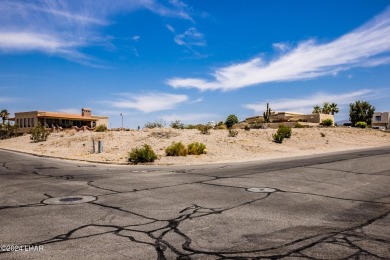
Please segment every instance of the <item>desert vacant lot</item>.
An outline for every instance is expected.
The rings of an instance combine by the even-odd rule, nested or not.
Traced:
[[[115,163],[126,163],[128,154],[131,149],[148,143],[160,157],[154,164],[166,165],[173,164],[194,164],[212,162],[227,162],[253,160],[295,156],[373,147],[390,145],[390,133],[369,129],[345,128],[308,128],[304,129],[292,128],[292,137],[279,144],[273,142],[272,135],[277,130],[273,129],[239,130],[239,134],[235,137],[228,137],[228,130],[211,130],[209,135],[202,134],[197,130],[181,130],[164,128],[166,129],[147,129],[139,131],[111,131],[102,133],[90,132],[75,132],[71,131],[51,134],[46,142],[32,143],[29,135],[0,141],[0,148],[56,157]],[[165,148],[173,142],[180,141],[187,144],[194,142],[200,142],[205,143],[208,153],[200,156],[172,157],[165,156]],[[104,141],[104,152],[100,154],[92,154],[92,139]]]

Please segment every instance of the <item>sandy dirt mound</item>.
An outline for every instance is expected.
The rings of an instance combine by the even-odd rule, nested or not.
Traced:
[[[276,133],[276,129],[240,130],[236,137],[228,137],[228,130],[211,130],[209,135],[202,134],[197,130],[155,129],[147,129],[139,131],[111,131],[102,133],[90,132],[75,132],[71,131],[51,134],[46,142],[32,143],[29,135],[23,136],[6,140],[0,140],[0,148],[56,157],[114,163],[126,163],[129,151],[134,148],[148,143],[160,157],[154,164],[168,165],[173,164],[181,165],[186,164],[198,164],[212,162],[227,162],[286,157],[324,153],[328,152],[348,150],[390,145],[390,133],[369,129],[345,128],[292,128],[292,138],[286,140],[281,144],[273,143],[271,134]],[[200,142],[206,145],[208,153],[200,156],[172,157],[165,156],[165,148],[174,142],[182,141],[185,145],[195,142]],[[100,154],[92,154],[92,140],[101,140],[104,144],[104,152]]]

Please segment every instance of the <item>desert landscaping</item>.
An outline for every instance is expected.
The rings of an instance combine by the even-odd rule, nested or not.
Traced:
[[[179,165],[260,160],[306,155],[310,155],[331,152],[390,145],[390,133],[378,130],[342,127],[319,127],[317,128],[292,128],[292,136],[281,143],[274,143],[272,136],[276,131],[275,129],[253,129],[249,131],[238,129],[238,136],[230,137],[227,130],[210,130],[210,134],[203,134],[195,129],[182,129],[162,128],[122,131],[92,132],[77,132],[70,130],[51,134],[45,142],[32,142],[29,135],[25,135],[0,141],[0,148],[52,157],[97,162],[124,164],[128,164],[128,152],[132,149],[149,144],[159,157],[152,165]],[[176,156],[166,156],[164,150],[174,142],[181,142],[186,145],[195,142],[206,144],[207,153],[200,155]],[[103,141],[103,153],[93,153],[93,141]]]

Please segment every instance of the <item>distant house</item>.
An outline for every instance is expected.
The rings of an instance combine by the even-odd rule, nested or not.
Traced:
[[[375,128],[379,128],[390,129],[390,112],[377,112],[373,114],[372,123],[372,127]]]
[[[108,126],[108,116],[93,116],[91,110],[87,108],[82,108],[81,114],[74,114],[53,112],[41,111],[19,112],[15,113],[15,117],[11,119],[19,126],[19,131],[23,133],[29,133],[33,127],[37,125],[38,123],[44,126],[49,127],[59,127],[63,128],[82,127],[86,126],[92,128],[98,125],[104,125]]]
[[[329,114],[316,113],[314,114],[304,114],[292,112],[271,112],[270,118],[271,128],[273,123],[277,123],[275,124],[276,128],[279,123],[283,123],[287,125],[293,125],[299,122],[303,125],[312,126],[317,126],[321,123],[326,119],[330,119],[334,122],[334,116]],[[246,118],[245,122],[250,124],[258,122],[264,122],[263,116],[256,116],[252,117]]]

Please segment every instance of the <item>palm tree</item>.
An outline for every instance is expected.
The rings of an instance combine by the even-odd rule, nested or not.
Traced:
[[[321,113],[321,107],[319,105],[315,105],[313,108],[312,114],[313,112],[313,114],[320,113]]]
[[[334,115],[334,114],[339,112],[339,108],[338,108],[336,103],[332,103],[330,104],[331,114]]]
[[[330,114],[331,112],[331,110],[329,102],[324,102],[323,107],[321,112],[324,114]]]
[[[366,101],[355,101],[355,103],[350,103],[350,111],[349,116],[350,114],[350,120],[353,126],[355,126],[357,122],[365,122],[369,125],[371,125],[371,123],[372,117],[375,111],[375,107]]]
[[[2,124],[4,125],[6,118],[7,120],[10,114],[7,109],[4,109],[0,111],[0,116],[2,119]]]

